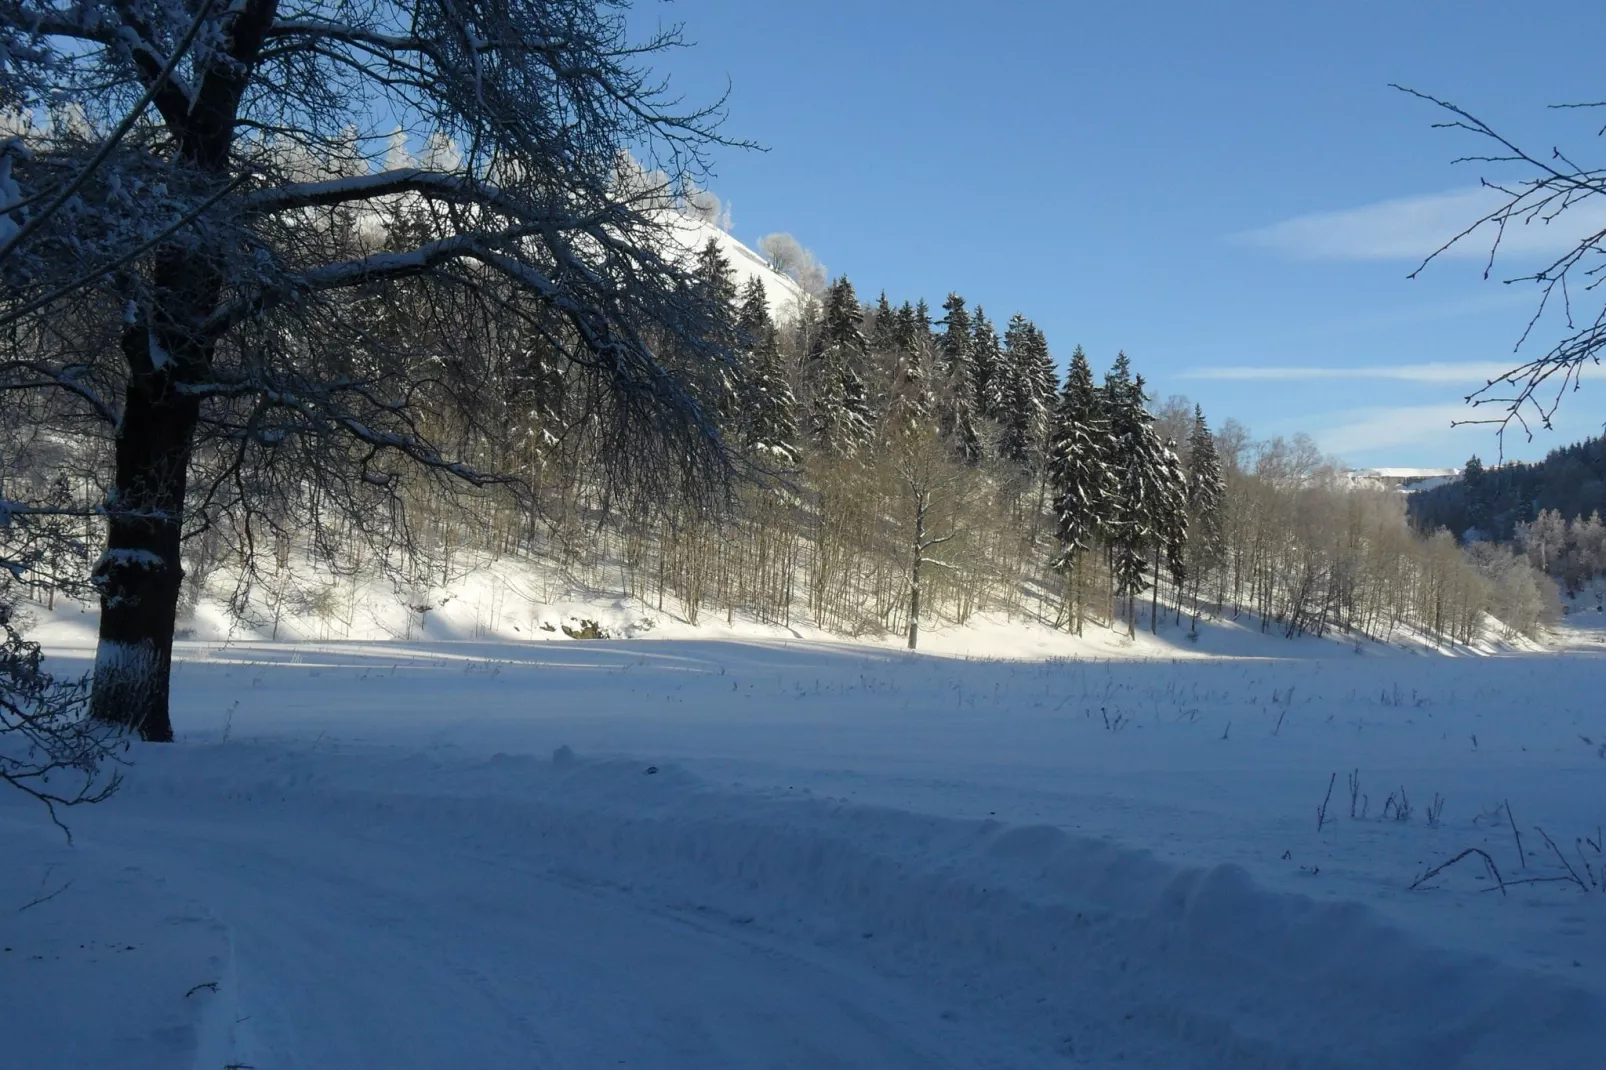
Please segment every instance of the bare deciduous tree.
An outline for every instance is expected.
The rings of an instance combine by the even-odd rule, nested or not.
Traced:
[[[686,191],[716,133],[717,108],[685,109],[642,66],[645,58],[681,43],[674,28],[639,42],[626,36],[623,4],[612,0],[187,0],[2,0],[0,33],[8,58],[0,94],[18,130],[0,152],[0,265],[7,283],[0,319],[11,330],[0,372],[6,393],[50,394],[49,413],[61,435],[100,447],[111,481],[103,503],[77,503],[104,518],[107,549],[93,570],[102,605],[93,716],[169,740],[168,683],[183,538],[229,512],[247,515],[274,488],[345,503],[352,516],[395,516],[404,471],[478,487],[498,482],[494,400],[509,353],[537,351],[588,373],[590,429],[613,438],[613,475],[717,488],[728,465],[698,383],[728,357],[714,325],[725,313],[697,295],[663,219],[666,200]],[[408,314],[423,303],[441,315],[431,323]],[[627,146],[652,166],[620,165]]]
[[[1488,278],[1511,230],[1526,227],[1565,227],[1576,222],[1581,233],[1569,248],[1536,270],[1504,280],[1508,283],[1533,283],[1539,288],[1539,303],[1517,343],[1519,353],[1542,323],[1556,322],[1560,336],[1545,353],[1523,361],[1466,398],[1472,405],[1497,407],[1500,415],[1465,422],[1496,424],[1500,439],[1514,423],[1531,439],[1533,422],[1547,428],[1568,391],[1578,389],[1582,368],[1599,362],[1606,345],[1606,303],[1597,292],[1606,263],[1606,231],[1598,223],[1599,198],[1606,194],[1606,169],[1576,163],[1575,154],[1558,147],[1540,154],[1528,149],[1456,104],[1404,86],[1394,87],[1429,103],[1448,117],[1434,126],[1472,134],[1483,148],[1454,161],[1489,166],[1496,174],[1480,176],[1480,186],[1493,194],[1492,206],[1427,257],[1412,278],[1433,261],[1468,241],[1492,234],[1483,277]],[[1606,108],[1606,101],[1557,106],[1587,109]]]
[[[954,459],[948,448],[930,428],[900,435],[891,443],[892,465],[909,519],[907,539],[908,595],[907,648],[916,650],[922,615],[922,599],[926,572],[931,566],[950,570],[953,566],[931,553],[960,535],[959,518],[970,485],[976,481],[974,472]]]

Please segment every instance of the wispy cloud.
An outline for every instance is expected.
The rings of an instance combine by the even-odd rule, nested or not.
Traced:
[[[1473,412],[1466,404],[1433,404],[1429,405],[1355,409],[1332,414],[1337,423],[1313,431],[1312,435],[1324,452],[1342,456],[1446,442],[1454,432],[1451,426],[1454,421],[1472,418]]]
[[[1501,206],[1505,196],[1484,186],[1390,200],[1349,209],[1303,215],[1238,235],[1239,240],[1301,259],[1364,260],[1421,260],[1473,223]],[[1606,228],[1606,198],[1595,198],[1577,203],[1552,223],[1539,219],[1510,223],[1501,239],[1502,254],[1516,257],[1557,255],[1573,247],[1582,238]],[[1495,235],[1494,227],[1488,224],[1456,244],[1444,255],[1473,259],[1487,258]]]
[[[1270,381],[1300,381],[1365,379],[1440,384],[1479,385],[1502,376],[1514,366],[1511,362],[1442,362],[1405,365],[1349,367],[1278,367],[1230,366],[1201,368],[1183,373],[1180,378],[1196,380]]]

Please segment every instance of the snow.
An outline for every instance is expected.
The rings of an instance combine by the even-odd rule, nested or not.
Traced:
[[[153,329],[147,329],[147,346],[150,359],[153,369],[160,371],[171,362],[171,356],[161,342]]]
[[[230,1060],[260,1066],[1039,1067],[1494,1067],[1592,1065],[1606,1039],[1606,894],[1551,882],[1498,888],[1465,863],[1410,892],[1415,877],[1469,846],[1489,851],[1507,882],[1561,873],[1534,828],[1542,826],[1581,868],[1606,810],[1606,724],[1596,697],[1606,658],[1586,650],[1440,658],[1215,632],[1199,640],[1255,654],[1166,656],[1161,638],[1121,659],[914,656],[882,646],[788,639],[244,641],[176,644],[175,745],[137,747],[124,790],[107,804],[69,814],[77,846],[68,850],[24,800],[0,796],[13,885],[68,857],[80,868],[61,897],[0,922],[6,939],[42,940],[46,908],[72,911],[59,934],[126,900],[155,982],[132,985],[118,1014],[155,1022],[178,986],[238,975],[221,993],[251,1030],[233,1037]],[[201,1029],[131,1030],[97,1018],[73,1040],[171,1056]],[[41,1024],[19,1066],[140,1065],[134,1058],[81,1063]],[[78,958],[62,976],[114,986],[117,960]],[[228,951],[164,917],[227,926]],[[23,961],[0,957],[0,989],[28,984]],[[1386,796],[1406,790],[1411,820],[1381,819]],[[1505,816],[1508,802],[1525,840],[1524,864]],[[1446,800],[1436,825],[1423,817],[1437,792]],[[127,874],[147,900],[106,883]],[[1320,830],[1316,815],[1331,777],[1336,783]],[[1359,772],[1356,818],[1345,781]],[[983,622],[976,644],[1002,644]]]
[[[182,608],[177,638],[226,642],[274,640],[443,640],[570,641],[563,628],[579,631],[586,620],[598,623],[610,638],[812,640],[831,642],[838,638],[800,613],[785,625],[703,610],[695,620],[676,599],[644,601],[614,587],[590,586],[545,559],[455,553],[450,576],[398,586],[390,578],[339,574],[292,553],[289,567],[254,585],[245,620],[227,609],[239,577],[224,570],[214,575],[196,605]],[[920,650],[959,657],[1020,659],[1081,658],[1317,657],[1487,653],[1538,649],[1532,642],[1501,636],[1494,621],[1474,649],[1442,645],[1402,627],[1387,644],[1337,634],[1288,640],[1275,624],[1263,634],[1256,619],[1201,621],[1196,638],[1186,617],[1179,627],[1164,620],[1157,636],[1148,632],[1148,607],[1144,605],[1136,637],[1090,625],[1080,637],[1032,619],[984,612],[973,615],[964,628],[929,620],[921,624]],[[92,651],[95,646],[96,611],[89,605],[58,597],[54,609],[32,606],[30,637],[60,650]],[[892,633],[861,638],[867,644],[901,650],[906,637]]]
[[[386,1067],[777,1067],[1488,1068],[1593,1065],[1606,1041],[1606,892],[1570,884],[1541,827],[1578,873],[1599,880],[1606,805],[1606,720],[1597,697],[1606,659],[1599,590],[1581,594],[1546,647],[1495,641],[1445,649],[1405,633],[1389,644],[1265,635],[1251,619],[1082,636],[988,614],[924,634],[919,655],[891,635],[846,643],[801,620],[786,627],[641,602],[522,560],[457,557],[452,579],[407,586],[328,575],[303,560],[257,587],[248,623],[224,614],[231,577],[217,575],[174,646],[174,744],[135,746],[122,791],[106,804],[68,811],[72,847],[20,793],[0,791],[0,947],[0,983],[26,1017],[5,1053],[25,1066]],[[30,610],[53,669],[72,676],[119,649],[96,651],[92,610],[64,601]],[[1474,846],[1496,862],[1505,890],[1471,857],[1411,891],[1425,871]],[[614,639],[570,640],[590,620]]]
[[[99,572],[108,567],[161,569],[166,564],[160,555],[150,550],[129,548],[112,548],[104,551],[94,571]]]
[[[1351,482],[1358,485],[1398,489],[1407,492],[1414,492],[1430,490],[1460,480],[1460,468],[1381,467],[1352,471],[1347,474]]]
[[[801,306],[808,298],[802,287],[792,278],[773,269],[765,258],[714,223],[700,217],[677,211],[669,214],[668,220],[679,241],[688,252],[696,253],[712,238],[731,266],[734,281],[739,291],[751,278],[758,277],[764,285],[772,317],[783,322],[795,319]]]
[[[1454,468],[1388,467],[1380,467],[1363,470],[1368,474],[1384,479],[1394,480],[1403,482],[1430,479],[1450,479],[1459,475],[1460,469]]]
[[[179,898],[142,862],[114,863],[106,852],[75,850],[34,812],[0,808],[0,838],[6,845],[6,865],[0,868],[0,992],[4,992],[5,1046],[7,1065],[34,1067],[117,1067],[121,1070],[215,1070],[229,1063],[239,1046],[237,990],[229,931],[203,907]]]
[[[134,679],[143,679],[157,659],[154,645],[146,639],[136,643],[109,641],[100,643],[95,647],[93,671],[102,682],[114,676],[122,676]]]

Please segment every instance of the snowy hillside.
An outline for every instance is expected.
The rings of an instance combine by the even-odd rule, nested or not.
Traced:
[[[299,557],[253,589],[242,616],[231,610],[237,577],[225,572],[212,577],[204,596],[182,610],[177,632],[179,639],[234,643],[273,641],[452,641],[567,642],[593,624],[611,639],[797,639],[896,649],[905,645],[902,634],[862,635],[848,642],[800,614],[785,626],[745,616],[703,613],[689,620],[687,608],[674,599],[649,604],[618,589],[587,586],[547,561],[521,556],[495,557],[458,552],[452,578],[399,586],[391,578],[332,573]],[[1162,614],[1156,635],[1141,627],[1136,636],[1090,624],[1080,636],[1036,619],[982,612],[961,626],[931,622],[921,635],[921,652],[976,658],[1192,658],[1226,656],[1289,657],[1419,654],[1480,654],[1537,649],[1532,642],[1507,634],[1493,621],[1473,648],[1443,643],[1401,626],[1387,644],[1331,632],[1328,637],[1288,639],[1279,625],[1262,631],[1256,618],[1193,622]],[[53,650],[83,652],[93,649],[98,618],[96,606],[59,597],[52,608],[29,605],[30,636]]]
[[[1354,470],[1349,473],[1350,480],[1357,485],[1373,486],[1410,492],[1426,490],[1459,480],[1461,469],[1454,468],[1385,467]]]
[[[672,215],[672,223],[679,239],[688,251],[694,252],[704,247],[709,239],[713,239],[731,265],[735,283],[739,289],[755,276],[763,282],[769,300],[771,315],[783,323],[796,318],[798,309],[807,296],[802,287],[790,277],[773,269],[765,259],[714,223],[690,214],[675,211]]]

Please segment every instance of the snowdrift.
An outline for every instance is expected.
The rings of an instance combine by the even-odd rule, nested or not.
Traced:
[[[945,819],[890,809],[726,791],[677,768],[585,759],[563,749],[551,759],[499,754],[484,760],[437,754],[359,750],[289,753],[279,747],[235,744],[165,750],[148,757],[129,789],[143,811],[207,811],[218,822],[280,821],[346,841],[356,870],[390,851],[414,852],[451,869],[462,855],[518,860],[556,879],[625,892],[633,909],[680,917],[757,940],[816,947],[879,973],[916,977],[977,1026],[1029,1039],[1032,1056],[1144,1067],[1500,1068],[1591,1064],[1606,1042],[1606,1003],[1583,990],[1488,960],[1424,947],[1361,906],[1268,891],[1237,866],[1177,867],[1141,851],[1047,827]],[[518,909],[487,888],[479,909]]]

